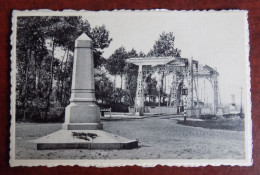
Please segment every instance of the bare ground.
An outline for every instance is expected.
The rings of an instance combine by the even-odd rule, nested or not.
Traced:
[[[16,124],[16,159],[245,159],[245,154],[244,131],[236,131],[212,129],[188,126],[177,124],[177,120],[164,119],[161,117],[154,118],[137,119],[129,120],[107,121],[102,122],[104,126],[104,130],[111,132],[130,139],[139,139],[139,148],[128,150],[87,150],[83,149],[65,150],[36,150],[36,144],[28,142],[29,141],[51,133],[60,129],[61,129],[61,124],[30,124],[26,123]]]

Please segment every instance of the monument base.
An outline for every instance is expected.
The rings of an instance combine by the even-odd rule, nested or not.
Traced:
[[[62,125],[62,129],[69,130],[94,130],[103,129],[103,124],[101,123],[65,123]]]
[[[76,124],[83,123],[99,123],[100,121],[100,108],[95,102],[91,101],[78,101],[80,102],[71,101],[69,105],[66,107],[65,114],[65,123],[73,123],[71,124],[78,123]],[[74,98],[73,100],[75,100]]]
[[[138,141],[136,140],[130,140],[120,136],[101,130],[60,130],[58,131],[53,133],[35,140],[31,141],[29,141],[37,144],[37,150],[43,150],[64,149],[132,149],[137,147],[138,145]]]

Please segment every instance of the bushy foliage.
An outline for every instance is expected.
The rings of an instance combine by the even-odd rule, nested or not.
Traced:
[[[103,49],[109,46],[109,45],[112,40],[109,36],[109,33],[104,26],[98,26],[92,29],[88,21],[84,21],[81,17],[73,16],[34,16],[36,17],[29,16],[27,17],[18,17],[17,22],[17,36],[16,51],[17,55],[16,60],[17,64],[16,89],[16,119],[26,121],[44,121],[62,117],[64,112],[64,108],[68,105],[70,96],[73,62],[74,43],[77,37],[83,33],[86,33],[89,37],[93,39],[93,47],[95,68],[100,68],[104,62],[104,58],[102,57]],[[55,57],[55,54],[62,49],[64,55],[60,58]]]

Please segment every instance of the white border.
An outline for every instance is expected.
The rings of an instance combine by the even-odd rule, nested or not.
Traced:
[[[87,12],[88,13],[133,13],[133,10],[125,10],[103,11],[87,11],[83,10],[77,11],[72,10],[56,11],[42,9],[40,10],[32,10],[20,11],[14,10],[12,16],[12,27],[11,44],[12,48],[11,53],[11,94],[10,98],[11,102],[11,107],[10,111],[12,118],[11,117],[10,138],[10,158],[9,162],[11,167],[18,166],[46,166],[50,167],[62,165],[67,165],[71,166],[76,165],[88,167],[90,166],[101,167],[114,167],[130,165],[138,165],[144,167],[153,167],[157,165],[177,166],[192,167],[205,166],[210,165],[214,166],[227,165],[236,166],[234,165],[245,166],[250,166],[253,164],[252,155],[252,122],[251,117],[245,117],[245,154],[246,158],[244,160],[230,159],[161,159],[142,159],[134,160],[118,159],[102,160],[98,159],[94,160],[59,160],[61,159],[53,160],[40,160],[34,159],[28,160],[18,159],[20,160],[15,159],[15,105],[16,97],[15,95],[16,83],[16,34],[17,16],[69,16],[78,16],[82,15]],[[245,26],[247,32],[245,34],[246,42],[246,46],[247,50],[246,55],[248,59],[246,60],[247,80],[247,85],[246,89],[247,97],[247,107],[245,112],[245,116],[251,116],[251,93],[250,91],[251,87],[250,80],[249,43],[249,31],[248,20]],[[174,12],[175,13],[191,13],[195,12],[206,13],[217,12],[213,10],[205,11],[185,11],[151,10],[135,10],[134,13],[145,12],[170,13]],[[248,11],[244,10],[223,10],[218,12],[234,13],[244,11],[245,19],[246,21],[248,17]]]

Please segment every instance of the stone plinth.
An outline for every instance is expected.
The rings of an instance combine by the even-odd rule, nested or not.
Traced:
[[[93,102],[71,102],[69,106],[66,107],[65,116],[65,122],[62,127],[64,128],[62,129],[75,130],[80,130],[85,129],[83,130],[91,129],[89,130],[96,129],[102,129],[103,127],[101,123],[100,122],[100,108]]]
[[[37,150],[42,150],[63,149],[130,149],[135,148],[139,145],[137,140],[130,140],[120,136],[113,134],[107,132],[102,130],[81,130],[83,131],[75,130],[60,130],[44,137],[32,141],[30,142],[37,143]],[[74,136],[73,137],[73,133],[77,133],[82,135],[85,134],[90,134],[98,136],[94,138],[89,137],[82,139],[84,138],[78,138]]]

